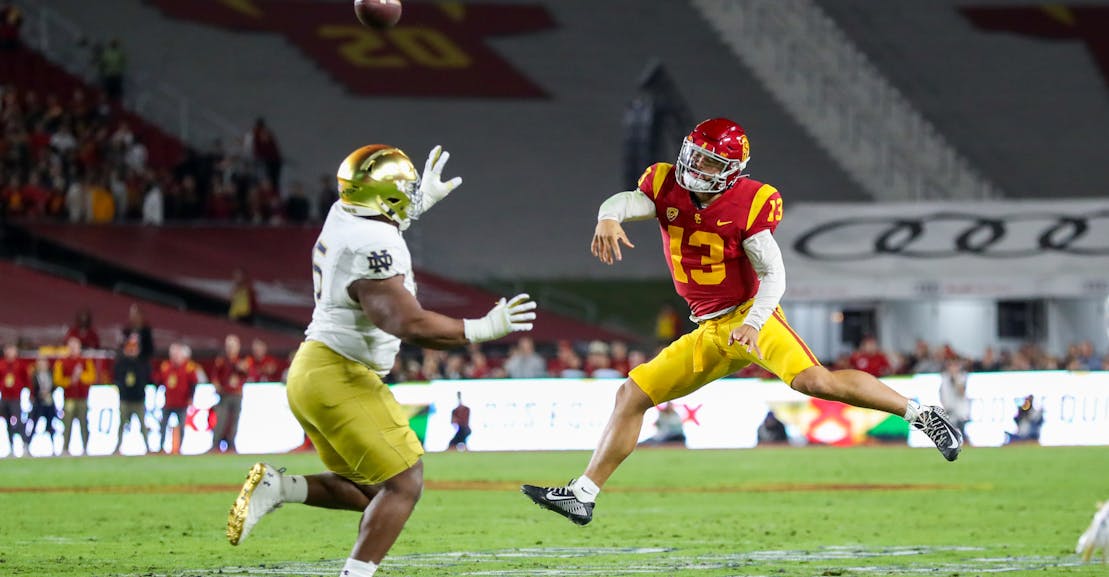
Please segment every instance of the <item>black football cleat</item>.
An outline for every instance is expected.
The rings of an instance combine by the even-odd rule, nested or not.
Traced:
[[[584,526],[592,520],[592,514],[595,504],[583,502],[578,500],[569,486],[561,487],[543,487],[524,484],[520,489],[528,498],[541,507],[552,511],[567,518],[575,524]]]
[[[912,426],[925,433],[934,443],[945,459],[949,461],[955,461],[962,450],[963,444],[963,436],[961,432],[951,421],[943,408],[938,406],[921,406],[918,417],[910,422]]]

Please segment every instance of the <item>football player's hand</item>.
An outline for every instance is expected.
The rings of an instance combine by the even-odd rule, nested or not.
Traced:
[[[525,331],[530,331],[533,327],[532,321],[536,318],[535,310],[537,306],[527,293],[517,295],[510,300],[503,298],[499,300],[489,313],[480,319],[464,319],[464,330],[466,338],[471,342],[482,342],[500,338],[512,332]]]
[[[449,152],[442,150],[441,146],[437,145],[430,152],[425,164],[419,185],[421,194],[421,215],[445,197],[462,183],[462,177],[457,177],[445,182],[441,180],[444,167],[450,156]]]
[[[732,330],[729,336],[729,346],[736,345],[743,347],[746,352],[754,354],[758,359],[762,360],[762,355],[757,343],[758,335],[759,331],[754,327],[748,324],[744,324]]]
[[[591,245],[591,253],[605,264],[611,265],[616,261],[622,260],[620,242],[632,249],[635,245],[630,242],[620,223],[615,220],[604,219],[597,222]]]

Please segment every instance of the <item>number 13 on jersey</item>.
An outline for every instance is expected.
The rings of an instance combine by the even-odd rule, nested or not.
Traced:
[[[701,265],[709,267],[693,269],[687,273],[682,263],[683,256],[682,248],[685,232],[684,228],[671,225],[667,227],[670,254],[674,280],[683,283],[689,283],[691,278],[694,283],[702,285],[717,285],[724,281],[726,274],[724,259],[724,240],[719,234],[705,231],[694,231],[689,237],[687,246],[707,249],[707,254],[701,253]]]

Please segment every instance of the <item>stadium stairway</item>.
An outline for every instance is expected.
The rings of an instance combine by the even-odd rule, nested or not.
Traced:
[[[820,6],[864,53],[968,159],[1013,198],[1103,198],[1109,188],[1109,171],[1105,170],[1105,136],[1109,131],[1109,5],[1106,1],[1058,4],[996,1],[965,2],[958,0],[908,1],[820,0]]]

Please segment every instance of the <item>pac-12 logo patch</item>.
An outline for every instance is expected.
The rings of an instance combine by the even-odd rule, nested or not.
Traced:
[[[380,273],[384,270],[388,270],[393,265],[393,258],[386,249],[379,251],[371,251],[368,257],[369,268],[375,273]]]
[[[668,207],[666,210],[666,216],[669,221],[673,221],[679,214],[679,210],[675,207]]]

